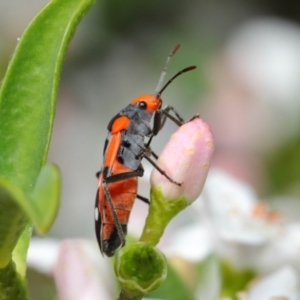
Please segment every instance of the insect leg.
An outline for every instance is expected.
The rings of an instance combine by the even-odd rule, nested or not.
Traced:
[[[175,109],[174,107],[168,105],[163,109],[161,110],[163,114],[162,118],[161,119],[161,129],[164,125],[167,117],[173,121],[176,125],[180,126],[186,122],[184,120]],[[170,114],[171,110],[175,115],[175,117]]]
[[[135,171],[129,172],[113,175],[110,176],[105,179],[106,183],[110,183],[119,181],[134,177],[142,177],[144,172],[142,165],[140,165],[138,169]],[[151,202],[146,198],[142,196],[138,195],[135,197],[137,198],[148,204]]]
[[[173,121],[176,125],[180,126],[186,122],[183,119],[175,109],[171,106],[167,106],[163,109],[159,110],[155,112],[153,124],[152,132],[150,137],[146,145],[146,148],[149,148],[150,144],[154,135],[155,137],[158,133],[163,127],[165,123],[167,118],[168,118]],[[171,111],[176,115],[174,116],[169,113]]]
[[[150,204],[150,203],[149,199],[146,198],[140,195],[137,195],[136,198],[148,204]]]
[[[144,173],[144,170],[141,164],[138,169],[134,171],[130,172],[127,172],[119,174],[109,176],[105,178],[105,181],[108,183],[114,182],[129,178],[136,177],[142,177]],[[103,171],[100,171],[96,173],[96,177],[99,178],[99,177],[102,172]],[[154,152],[154,157],[157,158],[156,156],[157,156]]]
[[[105,180],[106,183],[110,183],[119,181],[127,179],[134,177],[142,177],[144,173],[144,170],[142,166],[140,165],[138,169],[134,171],[126,172],[118,174],[108,176]]]
[[[156,159],[158,159],[159,156],[154,152],[150,149],[148,150],[150,150],[150,154]]]
[[[179,186],[183,185],[181,184],[183,183],[179,183],[175,181],[167,175],[165,171],[160,168],[150,157],[146,156],[143,157],[148,160],[157,170],[171,182]]]

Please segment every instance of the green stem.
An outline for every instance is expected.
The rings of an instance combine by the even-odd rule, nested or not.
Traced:
[[[127,292],[123,290],[125,289],[122,289],[120,294],[118,300],[141,300],[143,297],[143,295],[132,297],[127,295],[126,293]]]
[[[166,200],[160,188],[151,188],[151,199],[149,207],[149,211],[143,231],[141,236],[140,241],[148,243],[154,246],[157,244],[162,236],[167,225],[171,220],[176,215],[189,204],[183,196],[173,200]]]
[[[16,271],[15,263],[11,260],[8,265],[4,268],[0,269],[0,282],[1,300],[27,300],[29,299],[27,295],[26,288],[24,282],[21,277]]]

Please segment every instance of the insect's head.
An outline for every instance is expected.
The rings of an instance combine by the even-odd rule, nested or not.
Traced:
[[[145,95],[141,95],[132,100],[131,105],[135,105],[142,110],[145,110],[149,112],[150,113],[152,113],[160,109],[162,104],[162,101],[160,97],[154,94],[143,94]]]

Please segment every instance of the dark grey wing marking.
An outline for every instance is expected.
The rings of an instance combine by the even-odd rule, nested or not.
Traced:
[[[118,156],[118,161],[123,164],[127,167],[133,170],[137,170],[141,163],[141,161],[143,157],[144,141],[144,137],[140,135],[128,133],[128,131],[123,131],[122,134],[122,142],[119,149]]]

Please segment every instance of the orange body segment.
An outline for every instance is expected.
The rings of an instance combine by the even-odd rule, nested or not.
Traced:
[[[120,116],[112,125],[111,130],[111,134],[120,133],[122,129],[123,130],[126,130],[130,123],[130,119],[126,116]]]
[[[109,143],[107,147],[106,155],[104,163],[104,166],[109,168],[110,170],[112,167],[116,160],[119,147],[121,140],[121,133],[119,132],[116,133],[111,135],[111,138]]]

